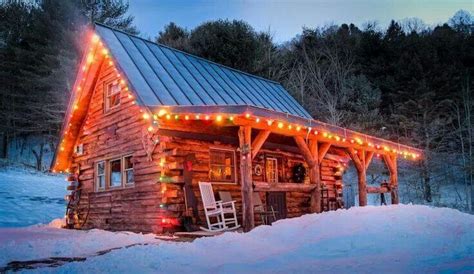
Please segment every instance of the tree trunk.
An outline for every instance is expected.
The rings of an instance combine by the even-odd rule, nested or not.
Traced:
[[[432,202],[432,195],[430,181],[430,176],[428,168],[428,164],[426,159],[422,160],[422,167],[421,165],[422,171],[422,175],[423,181],[422,179],[423,185],[423,198],[428,202]]]
[[[7,133],[2,133],[0,144],[1,144],[0,151],[0,158],[8,159],[8,140]]]

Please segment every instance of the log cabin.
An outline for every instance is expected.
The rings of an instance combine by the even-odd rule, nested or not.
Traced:
[[[418,160],[422,153],[418,149],[315,120],[279,83],[224,66],[163,45],[157,44],[97,23],[88,37],[87,46],[78,71],[61,133],[61,138],[51,167],[54,172],[64,172],[69,174],[67,222],[69,228],[93,228],[160,233],[182,229],[183,221],[205,226],[198,182],[211,182],[214,192],[228,191],[236,202],[239,222],[245,231],[251,230],[260,220],[254,211],[253,196],[256,192],[263,203],[274,208],[279,218],[288,218],[340,208],[343,186],[342,175],[350,160],[358,173],[359,206],[367,205],[367,193],[390,193],[392,203],[398,204],[397,159]],[[389,183],[378,187],[366,187],[366,171],[374,157],[380,157],[386,165],[390,176]]]

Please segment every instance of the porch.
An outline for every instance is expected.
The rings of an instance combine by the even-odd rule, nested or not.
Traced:
[[[255,225],[255,217],[253,195],[255,191],[266,196],[270,193],[300,192],[309,194],[309,213],[319,213],[330,208],[327,202],[329,192],[328,187],[332,187],[337,200],[338,191],[342,192],[343,183],[330,185],[325,171],[328,167],[324,164],[329,161],[345,166],[351,160],[358,174],[359,206],[367,206],[367,193],[390,193],[392,204],[398,204],[398,184],[397,161],[399,157],[416,160],[421,152],[413,148],[324,123],[291,115],[260,108],[247,106],[175,106],[157,108],[153,117],[162,134],[177,134],[172,132],[185,132],[188,137],[194,134],[205,134],[217,128],[222,129],[228,133],[237,134],[238,160],[238,177],[242,207],[242,226],[245,231],[250,231]],[[271,148],[276,146],[274,142],[268,142],[270,136],[285,138],[284,142],[276,145],[295,151],[301,155],[305,163],[309,179],[301,183],[257,181],[253,179],[254,168],[253,164],[263,147]],[[382,158],[390,175],[389,183],[375,187],[367,187],[366,172],[374,157]],[[334,175],[342,176],[343,167],[333,166],[342,170],[335,170]]]

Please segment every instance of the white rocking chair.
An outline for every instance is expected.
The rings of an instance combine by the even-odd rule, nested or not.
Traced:
[[[205,214],[208,228],[200,227],[200,229],[205,231],[212,232],[216,232],[228,230],[233,230],[239,228],[240,226],[237,221],[236,211],[235,206],[235,201],[230,201],[226,202],[220,201],[215,201],[215,197],[213,191],[211,183],[199,182],[199,186],[204,207]],[[215,222],[211,222],[212,218],[216,220]]]

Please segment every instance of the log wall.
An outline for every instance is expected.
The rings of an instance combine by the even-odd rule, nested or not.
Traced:
[[[115,70],[104,62],[89,107],[88,114],[75,144],[83,144],[84,152],[82,156],[74,155],[72,161],[72,170],[78,171],[82,189],[80,208],[77,217],[77,227],[160,233],[164,232],[163,220],[171,218],[179,219],[186,211],[183,187],[183,166],[186,155],[195,154],[195,161],[193,165],[192,188],[198,203],[199,218],[204,226],[204,213],[198,185],[198,181],[209,181],[209,149],[214,148],[223,148],[236,150],[235,175],[240,182],[238,143],[237,135],[227,128],[222,127],[222,135],[227,135],[227,140],[234,138],[236,142],[227,142],[205,139],[188,138],[157,132],[152,138],[159,138],[160,142],[153,151],[151,162],[147,155],[143,141],[148,125],[143,119],[139,108],[123,89],[121,96],[121,105],[112,111],[104,114],[104,84],[119,78]],[[270,148],[264,144],[262,148],[252,162],[252,166],[261,165],[263,174],[259,175],[252,170],[255,191],[259,194],[264,204],[266,200],[266,193],[270,191],[282,191],[286,192],[287,217],[296,217],[310,212],[310,197],[312,188],[307,177],[304,183],[297,184],[292,181],[291,175],[293,166],[299,163],[306,165],[302,156],[298,153]],[[135,185],[131,187],[96,191],[94,181],[95,163],[98,161],[131,154],[134,167]],[[324,159],[321,164],[321,176],[323,184],[328,186],[333,197],[335,187],[342,184],[342,177],[337,175],[340,164],[335,160]],[[239,183],[233,184],[214,184],[213,187],[217,197],[218,191],[229,191],[236,202],[240,222],[242,211],[241,187]],[[277,158],[278,164],[278,183],[272,184],[265,183],[265,157]],[[256,213],[255,221],[258,225],[260,218]]]

